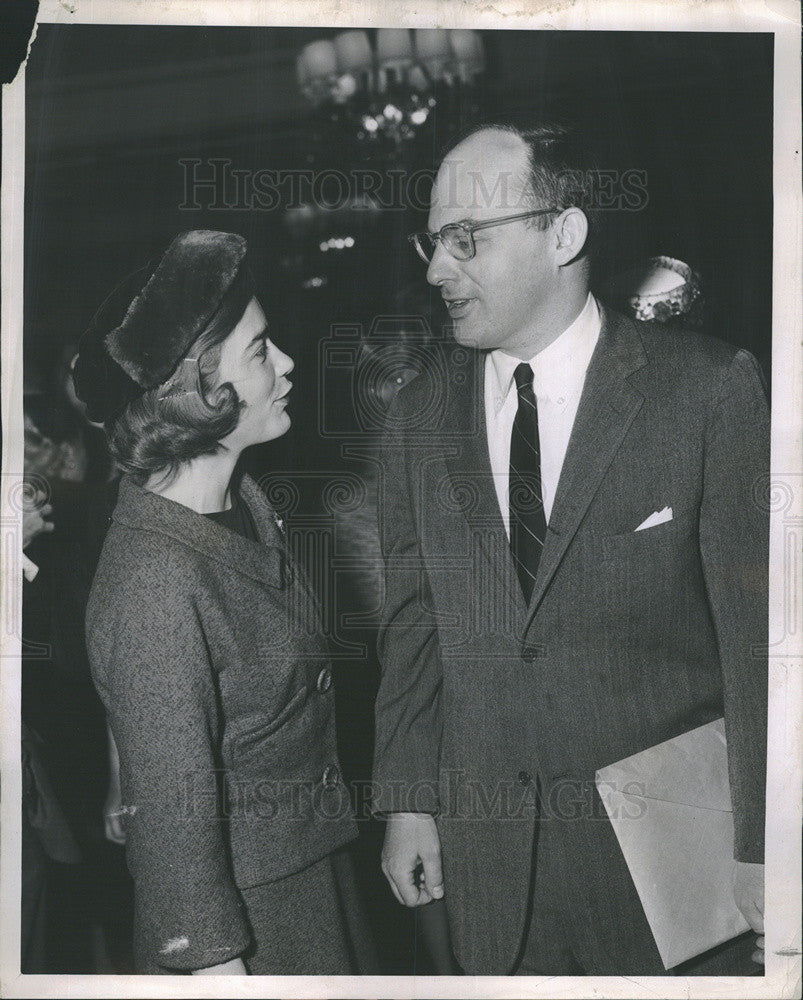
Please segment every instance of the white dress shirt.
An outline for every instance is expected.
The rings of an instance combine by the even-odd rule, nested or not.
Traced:
[[[542,491],[546,518],[548,522],[588,366],[600,333],[601,318],[596,299],[589,293],[585,306],[573,323],[549,345],[529,361],[534,374],[534,391],[537,401]],[[513,375],[521,359],[495,349],[485,357],[485,412],[490,461],[498,500],[505,527],[509,536],[509,511],[508,488],[511,432],[518,406],[518,396]]]

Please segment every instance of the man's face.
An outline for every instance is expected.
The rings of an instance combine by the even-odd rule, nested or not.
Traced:
[[[454,335],[459,344],[479,349],[501,349],[526,359],[535,354],[541,317],[546,316],[557,293],[557,265],[551,252],[556,240],[550,227],[540,231],[531,218],[475,232],[476,256],[466,262],[457,260],[438,242],[427,272],[428,283],[439,287],[454,324]],[[428,227],[434,233],[447,223],[488,221],[538,208],[527,195],[528,158],[525,144],[516,136],[490,130],[475,134],[452,150],[445,159],[434,184]]]

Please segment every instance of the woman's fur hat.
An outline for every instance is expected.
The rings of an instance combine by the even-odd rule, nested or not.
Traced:
[[[216,313],[243,265],[247,247],[246,239],[236,234],[204,230],[196,230],[178,234],[163,255],[127,277],[103,302],[80,341],[73,376],[76,394],[87,406],[88,418],[95,422],[104,422],[144,392],[161,384],[173,374],[182,358]]]

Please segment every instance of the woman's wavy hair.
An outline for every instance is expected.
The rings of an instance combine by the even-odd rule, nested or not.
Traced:
[[[119,467],[141,485],[153,476],[162,476],[162,485],[171,483],[182,465],[202,455],[218,453],[222,449],[221,440],[237,427],[242,404],[231,382],[217,385],[222,344],[241,319],[254,293],[253,281],[244,263],[216,312],[183,357],[173,375],[163,384],[147,391],[106,422],[105,427],[110,449]]]

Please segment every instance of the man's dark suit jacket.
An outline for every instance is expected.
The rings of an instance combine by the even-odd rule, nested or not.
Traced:
[[[617,974],[641,971],[658,958],[626,866],[594,785],[595,770],[725,715],[737,861],[762,862],[766,740],[769,417],[763,381],[753,356],[715,339],[630,320],[605,310],[601,335],[589,368],[553,506],[532,600],[524,607],[490,473],[483,400],[484,353],[458,352],[450,363],[418,377],[398,395],[385,445],[379,510],[386,566],[386,590],[378,648],[384,671],[376,708],[375,805],[378,810],[435,812],[442,846],[446,899],[455,953],[468,974],[507,974],[513,966],[525,928],[537,814],[562,824],[560,877],[567,907],[621,958]],[[641,531],[634,530],[653,512],[672,507],[672,520]]]

